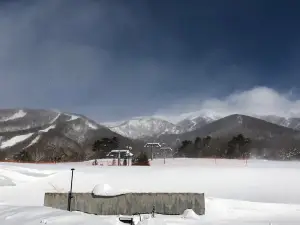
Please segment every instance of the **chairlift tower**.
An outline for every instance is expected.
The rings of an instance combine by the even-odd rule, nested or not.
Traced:
[[[151,150],[151,160],[153,160],[153,148],[161,148],[162,147],[160,143],[146,143],[144,147],[146,148],[150,148]]]

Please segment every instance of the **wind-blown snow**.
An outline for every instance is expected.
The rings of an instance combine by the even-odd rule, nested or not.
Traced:
[[[69,192],[70,185],[71,168],[75,168],[73,188],[74,192],[92,192],[103,194],[104,191],[109,194],[116,190],[125,190],[129,192],[156,191],[162,192],[166,191],[177,192],[204,192],[206,197],[206,214],[202,216],[195,215],[193,211],[187,209],[182,215],[174,216],[158,215],[154,218],[146,219],[139,224],[192,225],[200,224],[207,225],[277,225],[300,224],[300,162],[277,162],[258,160],[252,160],[246,161],[242,160],[202,159],[167,159],[165,166],[162,159],[151,161],[151,167],[139,167],[129,166],[125,167],[99,166],[92,166],[90,162],[57,164],[53,165],[16,164],[10,163],[0,163],[0,214],[0,225],[7,225],[23,224],[27,225],[40,224],[52,224],[56,225],[83,224],[101,225],[106,224],[122,224],[117,220],[117,216],[100,216],[88,215],[77,212],[69,212],[43,207],[44,192]]]
[[[95,130],[99,128],[98,127],[92,123],[88,121],[86,121],[86,125],[90,128]]]
[[[1,149],[14,146],[15,145],[19,143],[24,141],[29,138],[34,134],[32,133],[28,133],[30,134],[27,134],[15,136],[7,140],[2,142],[0,146]]]
[[[0,119],[0,122],[4,122],[17,119],[25,117],[27,114],[25,111],[21,110],[19,110],[19,111],[13,114],[12,116]]]
[[[66,121],[71,121],[81,118],[79,116],[73,115],[67,115],[70,116],[70,117],[71,118]]]
[[[57,125],[53,124],[48,127],[44,129],[39,131],[40,132],[46,133],[47,132],[50,130],[55,128],[56,126]]]

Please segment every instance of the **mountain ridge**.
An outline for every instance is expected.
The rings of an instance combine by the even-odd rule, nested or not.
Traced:
[[[10,158],[15,154],[23,150],[30,151],[38,151],[40,156],[43,155],[44,158],[50,158],[49,153],[59,156],[63,154],[68,160],[82,160],[95,154],[92,150],[92,145],[96,139],[117,137],[120,143],[120,146],[125,146],[129,145],[133,146],[139,142],[122,136],[112,131],[104,125],[101,125],[83,115],[70,113],[66,113],[52,110],[28,109],[5,109],[0,111],[0,153],[5,153],[6,157]]]
[[[122,124],[111,126],[107,126],[112,130],[127,137],[136,139],[145,137],[158,136],[164,134],[178,134],[192,131],[200,128],[205,125],[225,117],[214,113],[209,112],[208,116],[202,113],[200,116],[192,115],[188,115],[177,123],[173,123],[164,118],[164,119],[155,116],[151,117],[140,117],[137,119],[123,121]],[[300,130],[300,118],[292,117],[284,117],[273,115],[245,115],[252,117],[264,120],[264,121],[279,125],[284,127],[291,128],[296,130]],[[155,125],[158,127],[154,133],[152,129],[148,128]],[[133,135],[130,134],[131,128],[136,133]],[[151,119],[152,126],[146,123]],[[124,124],[131,124],[131,126],[124,126]],[[135,125],[131,122],[135,120]],[[144,129],[140,129],[141,126]],[[165,127],[169,127],[166,130]],[[140,135],[135,135],[137,133]],[[141,124],[137,123],[140,122]]]
[[[153,141],[162,142],[167,144],[173,147],[177,146],[178,147],[182,141],[187,140],[194,141],[198,137],[205,137],[209,136],[214,139],[226,140],[230,140],[234,136],[241,134],[248,138],[252,140],[260,141],[265,146],[282,140],[282,142],[286,143],[286,140],[295,140],[298,144],[300,135],[300,131],[290,128],[285,127],[262,120],[257,118],[239,114],[233,114],[228,116],[212,122],[205,125],[195,130],[183,133],[177,134],[167,134],[161,135],[154,137],[149,137],[146,141]]]

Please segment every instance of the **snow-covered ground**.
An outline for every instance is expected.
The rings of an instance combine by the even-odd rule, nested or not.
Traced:
[[[43,207],[44,192],[69,191],[71,173],[70,168],[75,168],[73,190],[83,192],[92,192],[95,186],[121,191],[167,191],[204,192],[206,196],[206,215],[198,216],[189,211],[180,216],[158,216],[154,219],[143,220],[142,224],[192,224],[217,225],[221,224],[240,225],[252,224],[259,225],[300,224],[300,162],[277,162],[258,160],[251,160],[247,161],[242,160],[202,159],[167,159],[165,166],[162,160],[155,160],[150,167],[114,166],[92,166],[92,162],[55,164],[26,164],[0,163],[0,225],[31,224],[58,224],[62,225],[71,224],[122,224],[117,220],[117,216],[102,216],[88,215],[77,212],[69,212]]]

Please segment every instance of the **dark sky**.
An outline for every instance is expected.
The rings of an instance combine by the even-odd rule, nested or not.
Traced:
[[[19,107],[52,108],[85,114],[99,121],[113,121],[138,116],[158,114],[174,114],[194,110],[201,110],[213,97],[219,101],[228,101],[236,93],[250,93],[253,99],[267,96],[262,90],[282,96],[295,108],[298,103],[298,80],[300,56],[300,1],[286,0],[166,0],[59,0],[0,1],[0,100],[1,108]],[[256,89],[262,95],[257,95]]]

